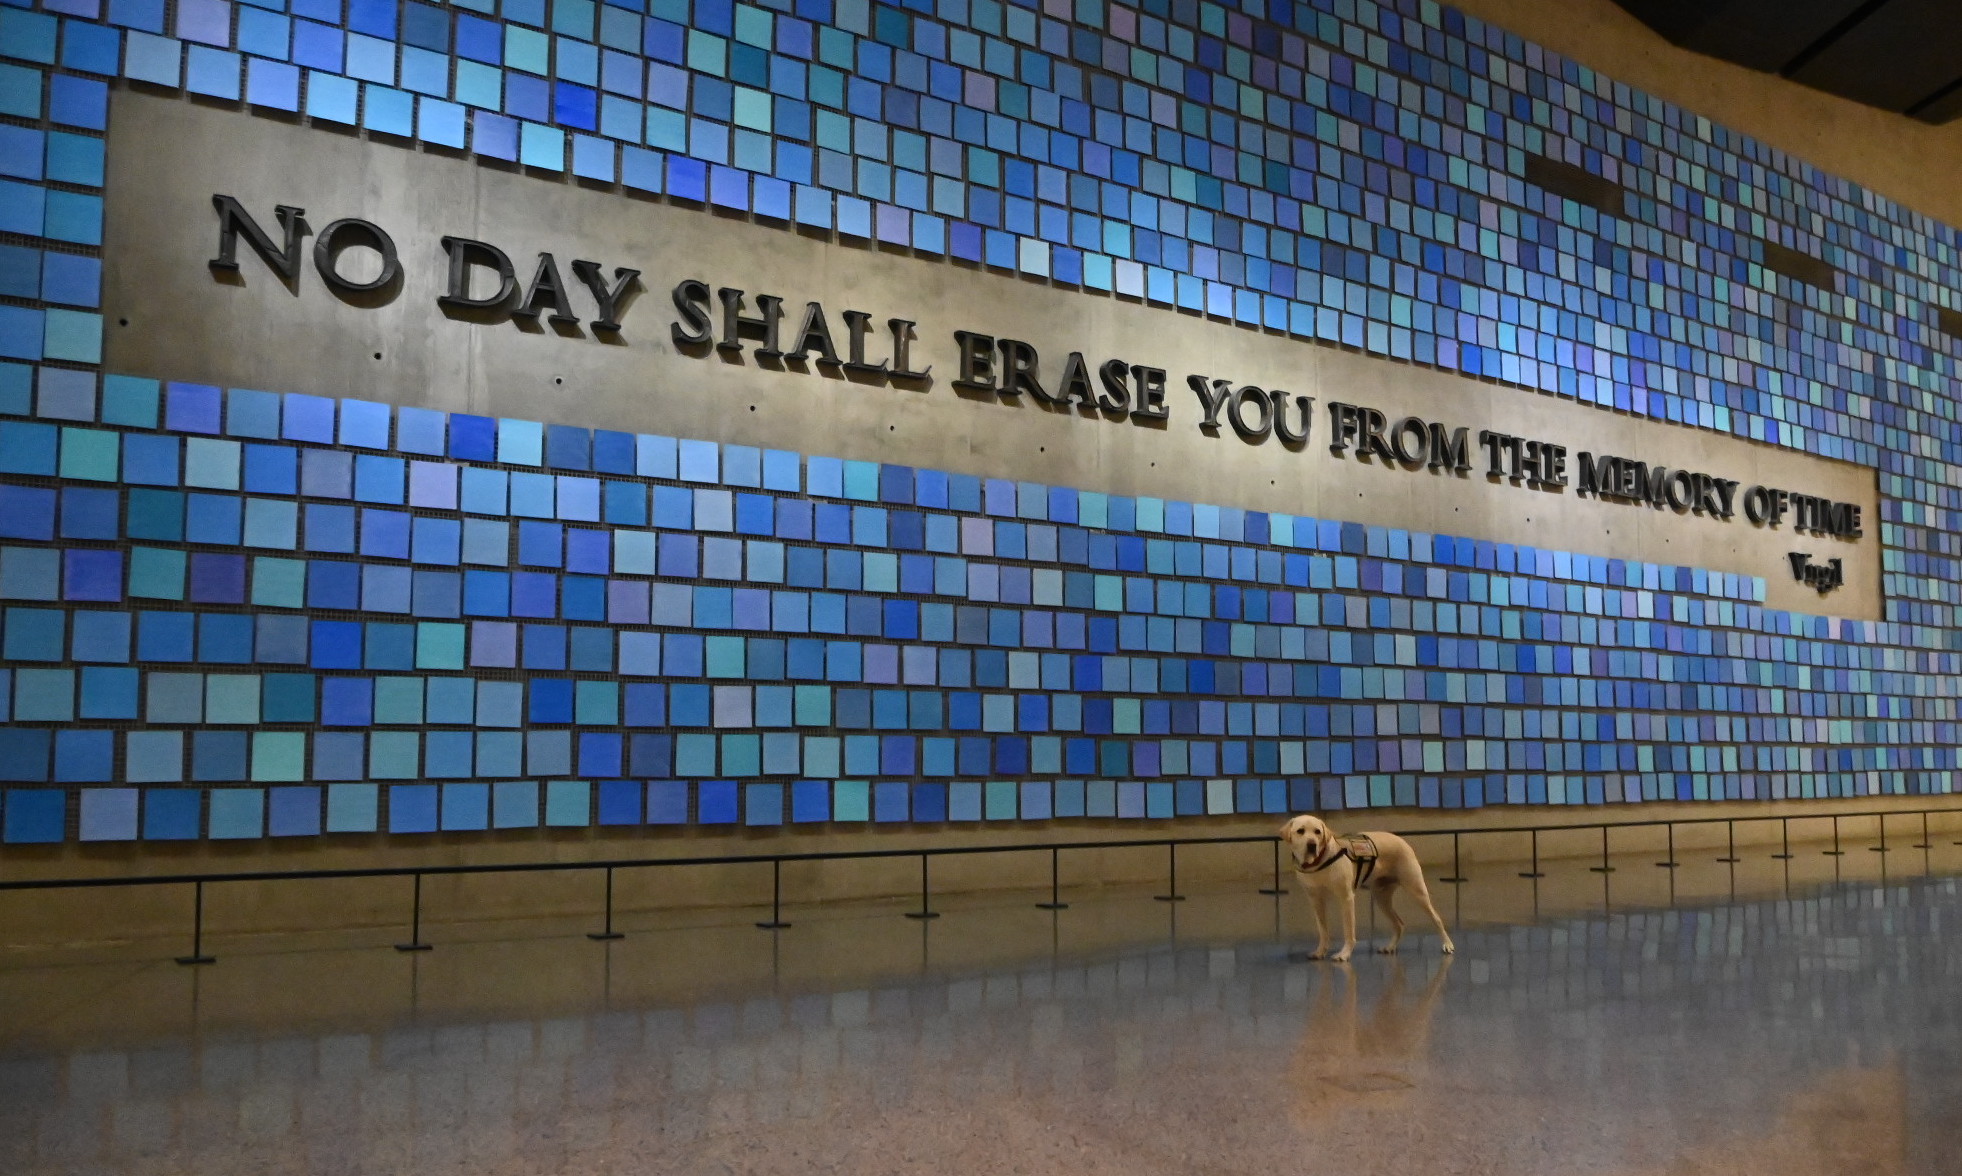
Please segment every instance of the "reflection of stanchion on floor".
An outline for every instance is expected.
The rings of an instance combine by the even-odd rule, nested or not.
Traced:
[[[190,973],[191,986],[190,993],[189,1022],[187,1036],[195,1039],[200,1036],[201,1024],[201,985],[202,969],[193,969]]]
[[[419,1014],[419,973],[421,956],[413,953],[410,957],[410,969],[409,1016],[413,1021]]]
[[[782,937],[774,935],[770,937],[771,949],[771,974],[773,991],[781,987],[781,978],[780,961]],[[610,959],[610,950],[608,954]]]

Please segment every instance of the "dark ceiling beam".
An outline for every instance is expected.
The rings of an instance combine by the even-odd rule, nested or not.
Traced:
[[[1889,0],[1850,24],[1830,42],[1785,72],[1792,80],[1886,110],[1904,113],[1922,104],[1956,79],[1962,58],[1962,17],[1955,0]]]
[[[1676,45],[1780,76],[1827,93],[1938,125],[1962,117],[1962,0],[1616,0],[1624,8]]]
[[[1777,72],[1783,77],[1790,78],[1830,48],[1850,31],[1889,4],[1892,0],[1866,0],[1780,66]]]

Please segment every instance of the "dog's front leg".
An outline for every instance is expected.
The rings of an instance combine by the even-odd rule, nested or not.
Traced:
[[[1318,937],[1317,947],[1307,956],[1311,960],[1321,960],[1327,952],[1328,926],[1326,907],[1326,895],[1321,888],[1311,888],[1310,894]]]
[[[1342,947],[1332,958],[1333,962],[1344,963],[1349,962],[1355,943],[1355,928],[1356,924],[1354,894],[1351,888],[1340,898],[1342,922]]]

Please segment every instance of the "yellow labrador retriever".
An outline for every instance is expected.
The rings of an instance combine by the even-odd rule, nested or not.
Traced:
[[[1418,858],[1406,840],[1388,832],[1338,835],[1316,816],[1300,814],[1281,826],[1280,836],[1288,843],[1297,879],[1312,899],[1319,941],[1309,959],[1324,959],[1328,945],[1327,903],[1332,896],[1340,903],[1343,945],[1331,958],[1335,962],[1348,962],[1355,944],[1355,892],[1368,886],[1379,909],[1393,928],[1391,941],[1376,950],[1388,955],[1397,951],[1406,925],[1392,905],[1396,889],[1406,888],[1424,908],[1442,937],[1442,951],[1448,955],[1456,949],[1429,895]]]

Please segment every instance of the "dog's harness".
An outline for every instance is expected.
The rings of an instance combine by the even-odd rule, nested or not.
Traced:
[[[1365,834],[1352,834],[1332,838],[1330,844],[1333,850],[1320,860],[1308,865],[1296,865],[1297,871],[1304,874],[1318,873],[1330,867],[1337,861],[1347,858],[1355,863],[1356,869],[1354,884],[1356,889],[1361,889],[1373,873],[1379,859],[1379,851],[1372,839]]]

